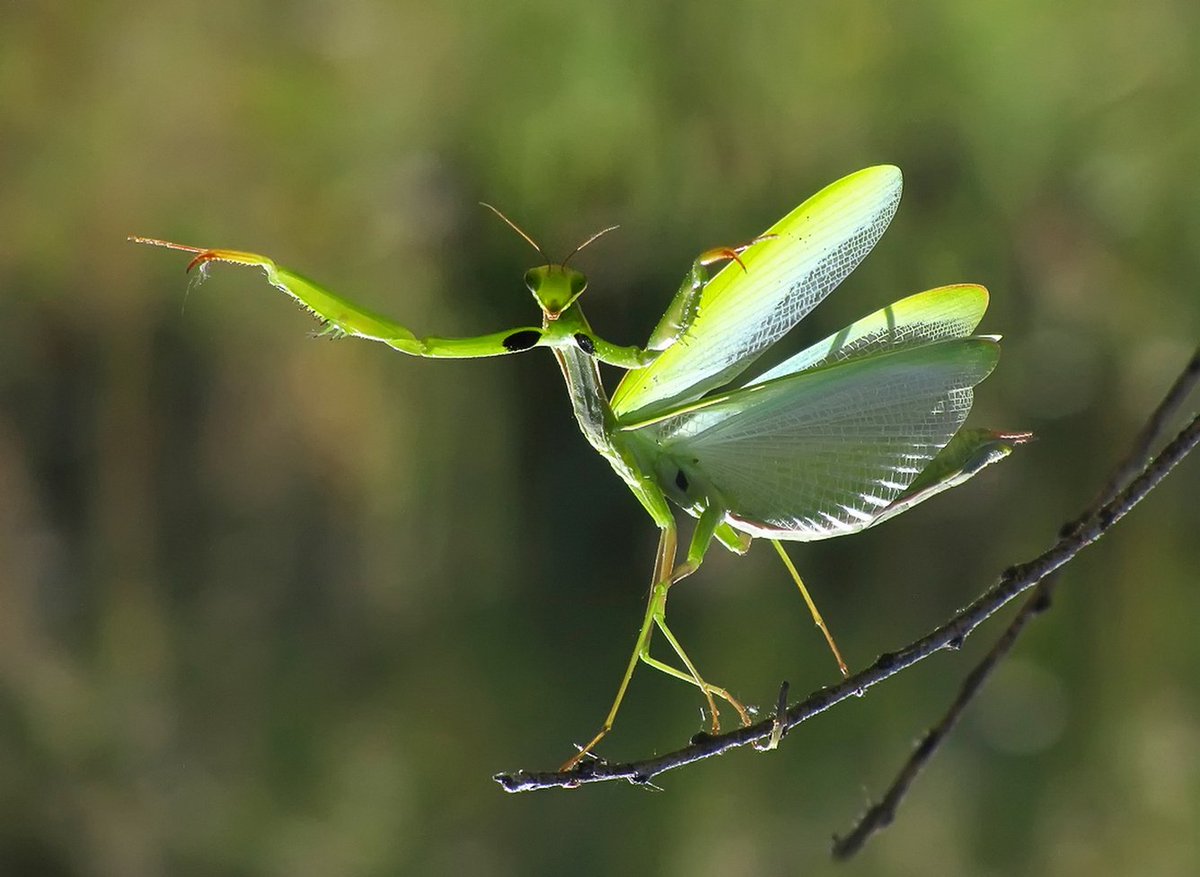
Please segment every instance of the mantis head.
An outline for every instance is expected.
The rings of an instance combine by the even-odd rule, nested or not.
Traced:
[[[524,239],[546,260],[546,264],[532,268],[525,273],[524,281],[548,321],[555,320],[574,303],[587,286],[587,279],[583,273],[567,267],[567,263],[579,252],[600,237],[618,227],[614,225],[597,232],[582,243],[569,255],[559,263],[552,263],[533,239],[499,210],[486,202],[479,203],[491,210]]]
[[[524,282],[533,295],[547,320],[556,320],[560,314],[573,304],[586,287],[587,281],[584,274],[560,264],[546,264],[528,270],[524,276]]]

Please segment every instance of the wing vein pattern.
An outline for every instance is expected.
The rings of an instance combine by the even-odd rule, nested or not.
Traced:
[[[687,335],[646,368],[629,371],[612,396],[613,411],[624,421],[638,420],[694,399],[734,378],[813,309],[851,272],[880,238],[898,207],[903,182],[899,170],[888,165],[862,170],[833,183],[794,210],[765,232],[775,236],[752,246],[741,257],[746,269],[731,261],[712,278],[703,291],[698,314]]]
[[[971,408],[974,386],[985,378],[997,362],[999,347],[993,339],[979,337],[954,339],[857,359],[739,390],[720,403],[643,426],[689,476],[705,479],[726,509],[732,525],[752,535],[805,541],[846,534],[869,527],[956,434]]]

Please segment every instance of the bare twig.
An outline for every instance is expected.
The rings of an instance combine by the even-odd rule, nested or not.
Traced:
[[[784,733],[814,716],[876,684],[944,648],[959,649],[965,637],[1000,608],[1073,559],[1085,547],[1097,540],[1151,491],[1200,441],[1200,420],[1199,416],[1125,489],[1077,528],[1065,528],[1052,548],[1030,562],[1009,568],[992,588],[942,626],[896,652],[881,655],[870,667],[831,687],[818,690],[787,711],[783,729]],[[506,791],[515,792],[561,787],[574,787],[587,783],[622,780],[643,784],[660,774],[756,742],[769,740],[777,723],[774,717],[719,736],[697,735],[689,746],[665,755],[628,763],[610,763],[599,760],[583,762],[569,772],[519,772],[498,774],[494,778]]]
[[[871,836],[892,823],[897,809],[914,780],[930,761],[995,668],[1009,652],[1029,621],[1049,607],[1060,577],[1056,573],[1042,580],[986,655],[965,678],[956,697],[940,721],[923,736],[880,801],[867,810],[847,835],[834,839],[833,851],[834,858],[847,859],[856,854]],[[1200,381],[1200,349],[1197,349],[1162,401],[1152,414],[1137,437],[1130,452],[1118,465],[1091,505],[1080,518],[1064,526],[1062,535],[1068,535],[1096,516],[1145,468],[1154,447],[1180,412],[1184,403]]]
[[[1180,413],[1185,402],[1200,381],[1200,349],[1198,347],[1162,401],[1152,414],[1137,437],[1129,454],[1116,468],[1105,486],[1098,495],[1093,508],[1097,508],[1111,499],[1130,481],[1145,468],[1152,456],[1153,449],[1167,432],[1171,423]]]

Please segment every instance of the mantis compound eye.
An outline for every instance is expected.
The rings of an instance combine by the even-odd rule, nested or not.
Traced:
[[[586,276],[579,272],[569,271],[569,285],[572,298],[574,298],[581,294],[586,289],[587,283]]]

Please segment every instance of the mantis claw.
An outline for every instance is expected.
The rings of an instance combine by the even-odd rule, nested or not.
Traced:
[[[746,269],[744,264],[739,257],[739,253],[744,250],[744,247],[740,248],[726,247],[716,247],[702,253],[697,259],[700,264],[707,266],[720,261],[729,260],[737,262],[742,268],[744,272]]]
[[[224,262],[245,265],[263,265],[266,260],[261,256],[254,254],[232,250],[203,248],[191,245],[182,244],[166,240],[130,235],[127,240],[132,242],[172,249],[195,254],[194,258],[190,261],[185,270],[189,274],[193,269],[212,261]]]
[[[726,246],[713,248],[702,253],[697,259],[698,263],[707,266],[720,261],[729,260],[736,262],[747,273],[746,267],[740,258],[740,254],[744,252],[754,245],[763,241],[777,237],[775,233],[767,233],[754,238],[746,243],[731,247]]]

